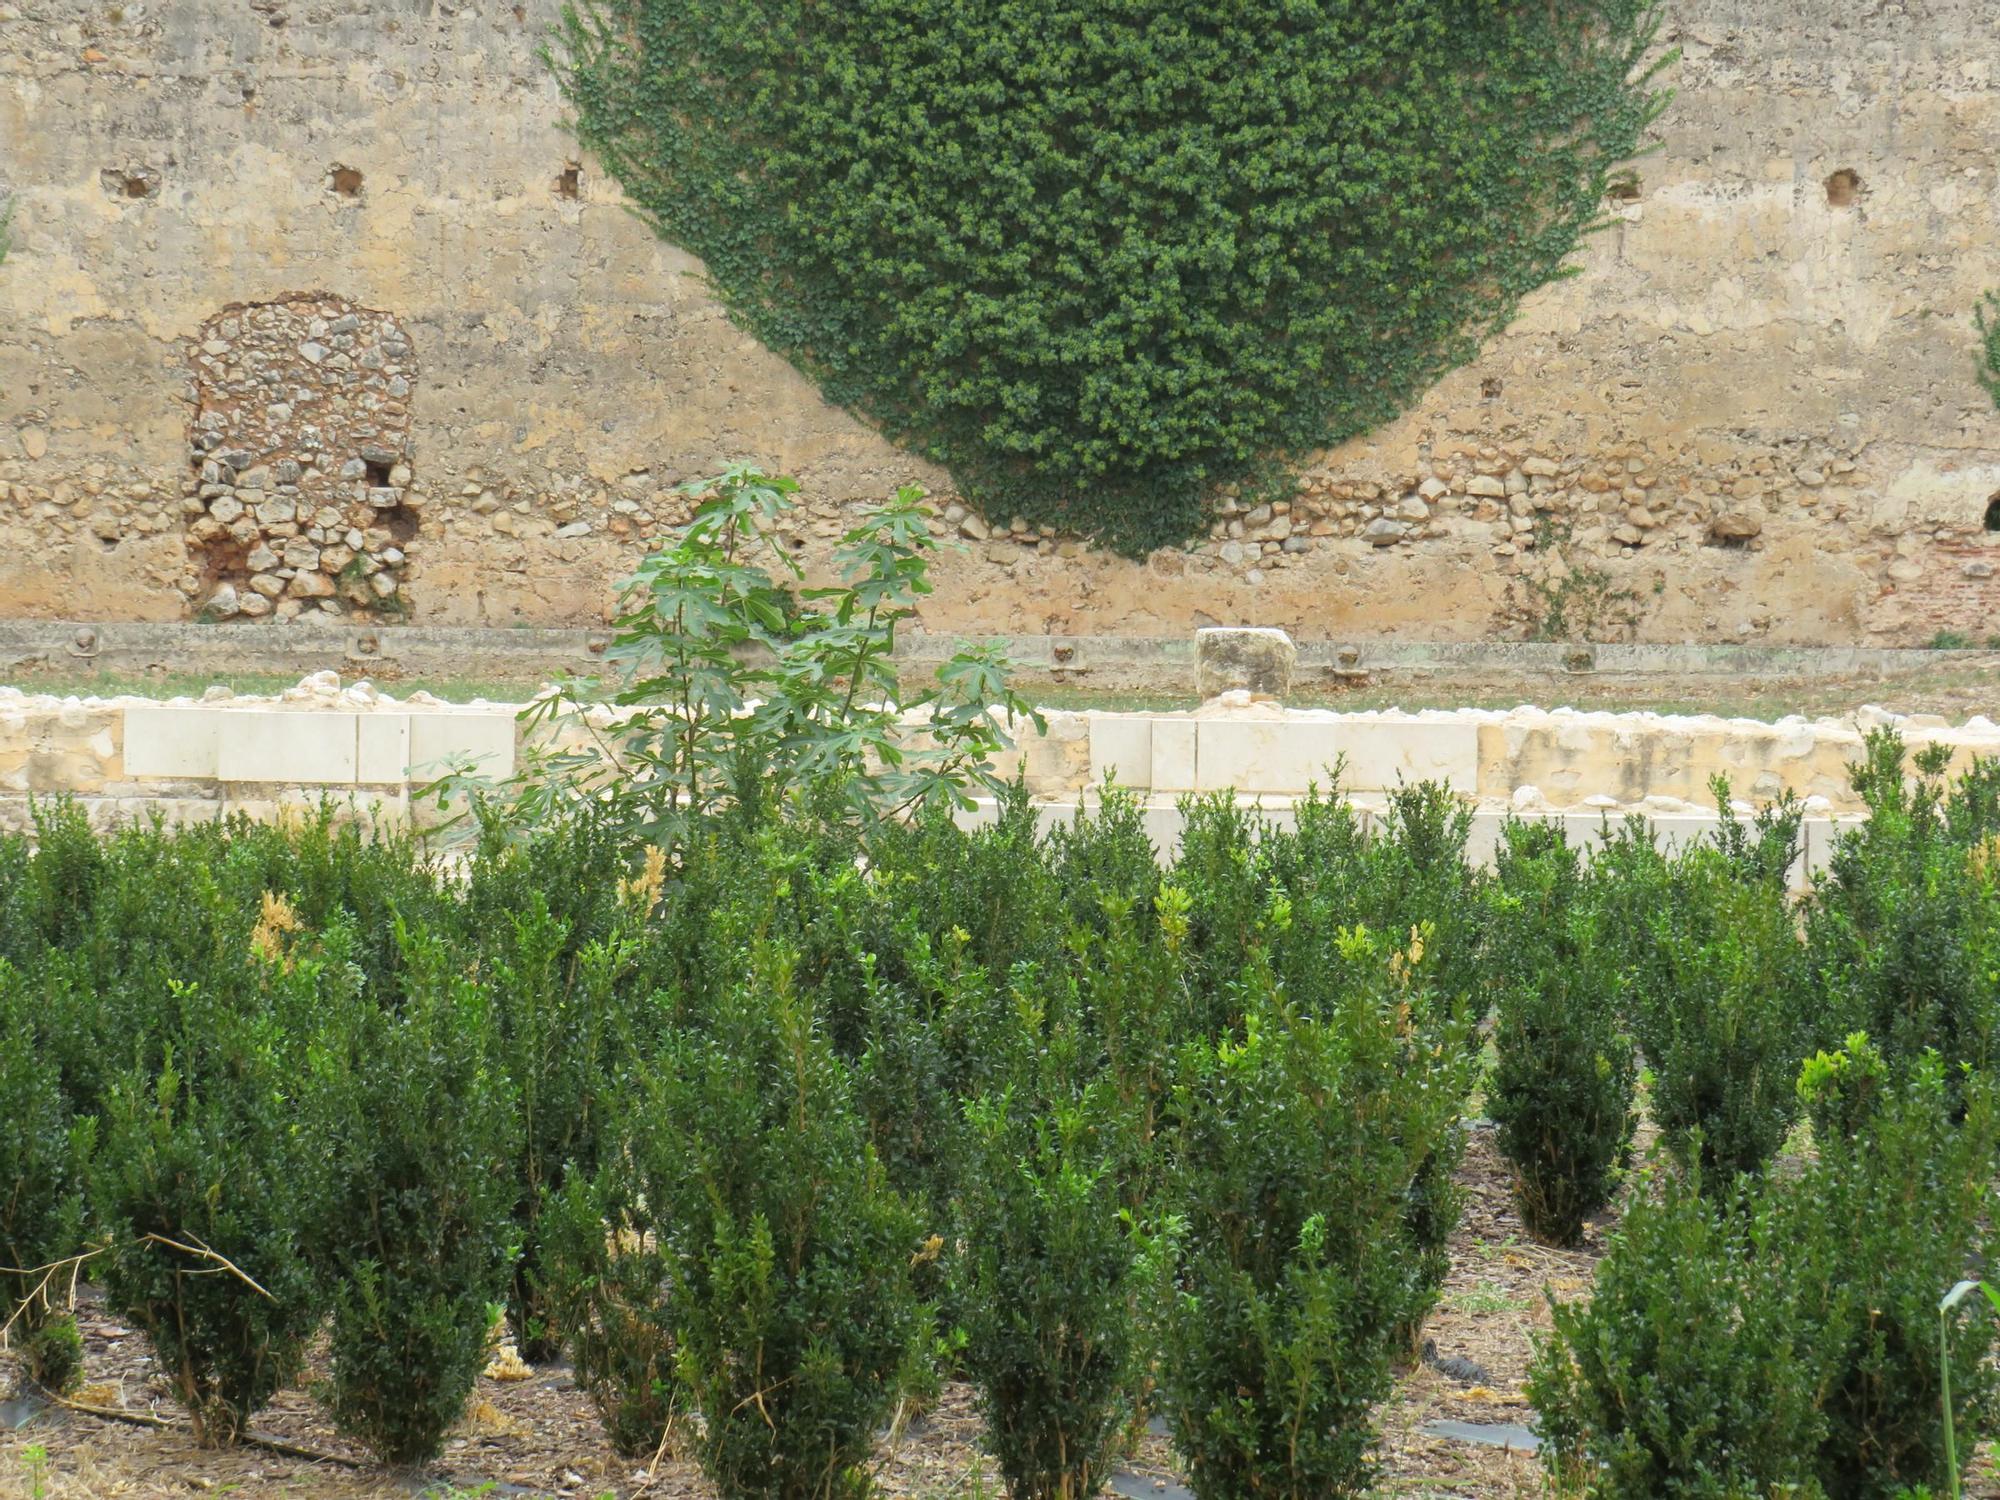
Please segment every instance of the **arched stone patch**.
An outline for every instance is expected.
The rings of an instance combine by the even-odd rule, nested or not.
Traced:
[[[206,618],[293,618],[306,612],[400,618],[407,609],[402,583],[418,505],[412,489],[410,414],[418,368],[410,339],[394,317],[317,291],[226,307],[205,322],[190,341],[192,494],[188,532],[198,589],[192,605]]]

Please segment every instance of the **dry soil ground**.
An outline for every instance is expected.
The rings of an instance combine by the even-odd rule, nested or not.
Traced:
[[[84,1312],[90,1383],[84,1400],[162,1422],[158,1427],[70,1412],[45,1413],[23,1429],[0,1433],[0,1495],[65,1500],[157,1500],[203,1493],[381,1500],[477,1494],[624,1500],[704,1500],[711,1494],[692,1463],[668,1454],[649,1466],[618,1458],[605,1443],[591,1407],[563,1369],[545,1370],[519,1382],[481,1379],[471,1412],[440,1463],[420,1475],[385,1472],[335,1435],[310,1391],[311,1378],[280,1395],[256,1420],[257,1433],[325,1457],[310,1458],[254,1446],[216,1453],[194,1447],[140,1337],[93,1303]],[[1402,1376],[1381,1411],[1381,1495],[1498,1500],[1543,1494],[1542,1474],[1534,1456],[1426,1433],[1429,1422],[1529,1425],[1533,1416],[1521,1392],[1535,1336],[1549,1325],[1546,1298],[1585,1295],[1616,1215],[1608,1215],[1575,1251],[1553,1251],[1528,1240],[1513,1210],[1490,1130],[1476,1127],[1461,1175],[1468,1193],[1449,1280],[1425,1331],[1441,1356],[1458,1356],[1484,1367],[1484,1381],[1453,1379],[1421,1363]],[[996,1494],[992,1470],[978,1454],[979,1423],[968,1388],[953,1384],[938,1405],[879,1451],[881,1492],[894,1500],[987,1500]],[[1122,1494],[1169,1500],[1182,1494],[1166,1439],[1152,1431],[1141,1437],[1116,1486]],[[1968,1495],[2000,1496],[2000,1475],[1990,1453],[1982,1457]]]

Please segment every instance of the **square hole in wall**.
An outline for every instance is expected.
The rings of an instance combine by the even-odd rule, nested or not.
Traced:
[[[365,482],[369,488],[381,488],[390,486],[391,480],[392,464],[370,460],[364,460]]]

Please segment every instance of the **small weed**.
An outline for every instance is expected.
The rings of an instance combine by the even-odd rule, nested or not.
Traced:
[[[1971,637],[1962,632],[1951,630],[1939,630],[1928,643],[1928,650],[1965,650],[1974,648],[1974,642]]]
[[[1580,566],[1565,555],[1573,537],[1573,523],[1546,513],[1537,518],[1532,545],[1538,559],[1557,554],[1557,562],[1543,565],[1544,577],[1525,572],[1510,583],[1508,604],[1525,628],[1525,639],[1537,643],[1594,642],[1632,638],[1640,618],[1639,597],[1632,590],[1614,587],[1612,575],[1603,569]],[[1655,595],[1664,592],[1664,579],[1656,579]]]
[[[1516,1308],[1519,1304],[1502,1289],[1493,1283],[1482,1281],[1476,1290],[1448,1294],[1446,1300],[1456,1310],[1470,1314],[1485,1314],[1501,1312]]]
[[[27,1475],[31,1500],[42,1500],[47,1492],[48,1455],[44,1446],[38,1443],[26,1445],[20,1458]]]

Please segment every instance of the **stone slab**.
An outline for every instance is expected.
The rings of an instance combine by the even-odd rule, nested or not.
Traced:
[[[1144,790],[1153,786],[1153,753],[1155,724],[1159,721],[1137,716],[1093,714],[1089,716],[1089,785],[1094,788],[1102,785],[1107,775],[1112,775],[1121,787]]]
[[[225,782],[329,786],[353,785],[357,769],[357,716],[349,713],[223,709],[216,714],[221,723],[216,775]]]
[[[479,774],[501,780],[514,773],[516,722],[512,712],[497,712],[445,712],[410,714],[409,760],[412,780],[419,785],[436,777],[450,764],[470,760]]]
[[[1542,1444],[1539,1436],[1530,1429],[1518,1424],[1469,1423],[1455,1420],[1440,1419],[1426,1422],[1422,1430],[1428,1434],[1524,1453],[1536,1453]]]
[[[185,779],[208,779],[217,776],[222,714],[213,708],[133,705],[124,709],[122,727],[125,771],[128,776]]]
[[[1196,790],[1200,785],[1198,723],[1189,719],[1158,719],[1153,721],[1150,787],[1157,792],[1180,792]]]
[[[357,781],[364,784],[390,783],[401,784],[406,781],[410,762],[411,714],[374,713],[357,716]]]
[[[1385,791],[1407,782],[1436,779],[1468,793],[1477,787],[1478,737],[1474,724],[1451,722],[1216,719],[1199,722],[1198,771],[1201,789],[1300,795],[1313,785],[1331,787],[1339,764],[1342,790],[1361,792]]]

